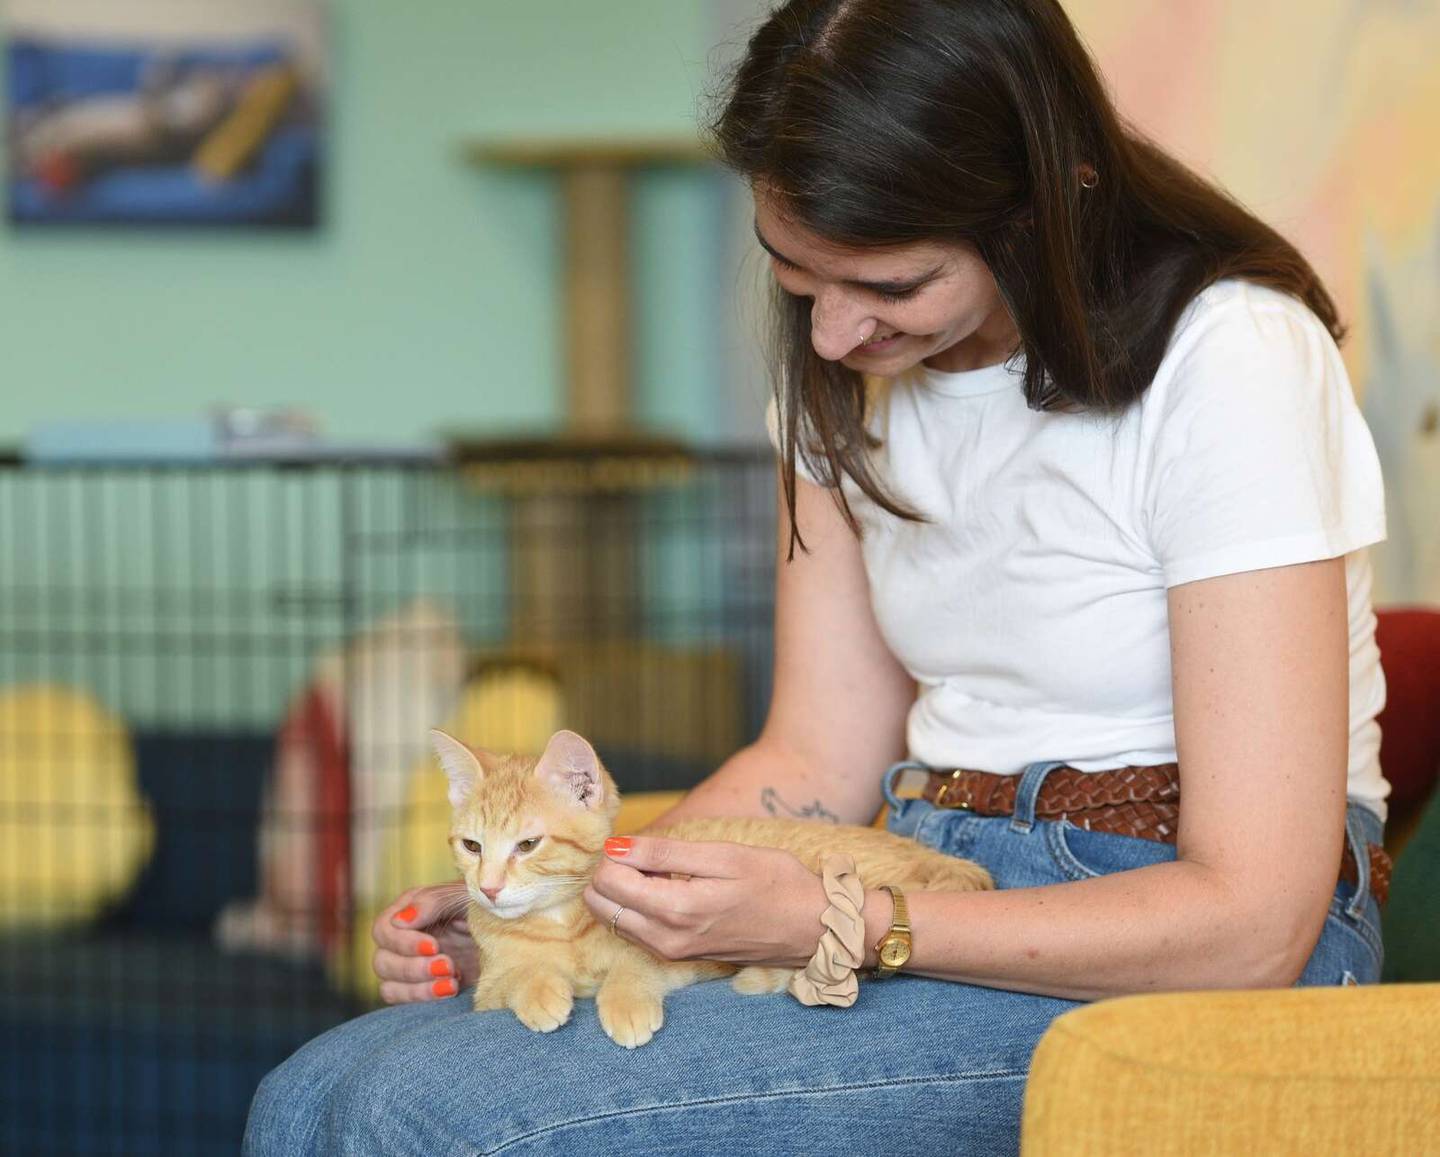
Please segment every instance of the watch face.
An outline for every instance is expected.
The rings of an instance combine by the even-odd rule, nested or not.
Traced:
[[[908,944],[901,940],[893,940],[884,944],[878,955],[882,964],[892,968],[897,967],[905,962],[910,954],[910,949]]]

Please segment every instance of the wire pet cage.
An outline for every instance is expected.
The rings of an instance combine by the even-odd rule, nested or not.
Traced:
[[[369,978],[368,921],[403,886],[448,877],[448,805],[425,750],[427,728],[440,725],[494,749],[533,750],[559,725],[588,735],[625,791],[689,786],[758,730],[768,694],[774,546],[774,472],[768,453],[593,446],[582,452],[513,444],[440,461],[426,458],[173,465],[0,466],[0,1151],[7,1153],[235,1153],[258,1079],[306,1039],[376,1002]]]

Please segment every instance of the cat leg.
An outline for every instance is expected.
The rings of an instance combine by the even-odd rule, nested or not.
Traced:
[[[697,978],[691,966],[679,963],[666,965],[649,959],[641,959],[636,955],[616,962],[601,984],[596,995],[597,1012],[602,1028],[611,1039],[627,1049],[638,1047],[648,1042],[663,1024],[663,999],[669,991],[693,982]]]
[[[745,995],[765,995],[779,993],[786,991],[795,970],[761,966],[747,966],[739,971],[732,980],[732,988],[738,993]]]
[[[518,1019],[530,1029],[537,1032],[550,1032],[567,1022],[571,1016],[574,1000],[573,988],[569,982],[555,971],[540,970],[522,978],[515,979],[505,1002],[515,1013]]]
[[[492,980],[482,978],[476,985],[473,995],[473,1010],[477,1012],[489,1011],[507,1007],[507,1002],[499,984]]]

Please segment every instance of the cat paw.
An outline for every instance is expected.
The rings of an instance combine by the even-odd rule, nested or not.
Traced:
[[[731,983],[732,987],[737,993],[745,995],[764,995],[780,993],[786,991],[794,970],[787,969],[753,966],[744,968],[734,976]]]
[[[520,1021],[534,1032],[552,1032],[570,1020],[574,999],[571,987],[558,977],[542,975],[527,982],[515,995],[511,1002],[511,1007]]]
[[[632,1049],[648,1043],[663,1024],[663,1003],[659,1000],[642,996],[602,992],[597,997],[597,1011],[602,1028],[611,1039],[623,1047]]]

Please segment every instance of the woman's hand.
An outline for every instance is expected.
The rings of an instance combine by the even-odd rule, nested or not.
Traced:
[[[692,842],[653,836],[611,838],[584,898],[595,918],[608,924],[620,906],[626,908],[615,927],[616,933],[665,959],[705,959],[798,968],[808,963],[824,930],[819,919],[827,903],[821,879],[789,852],[724,842]]]
[[[415,887],[403,893],[375,919],[371,934],[377,946],[371,965],[380,979],[380,997],[388,1004],[428,1001],[452,996],[478,976],[478,949],[469,933],[466,915],[470,895],[462,882]]]

